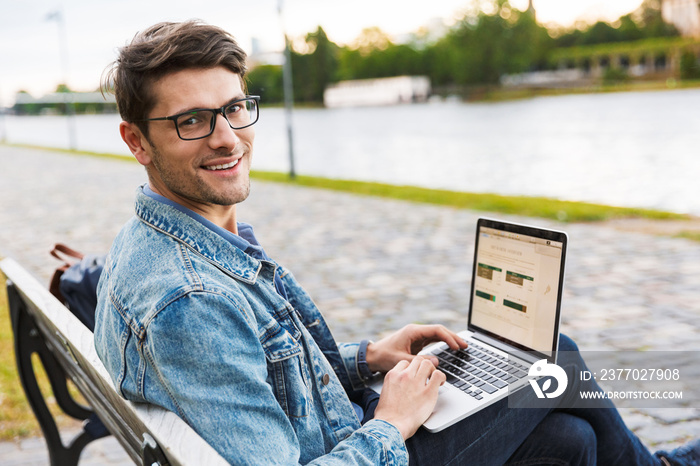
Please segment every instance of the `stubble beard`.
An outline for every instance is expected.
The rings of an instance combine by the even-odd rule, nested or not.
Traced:
[[[241,171],[240,176],[245,176],[245,183],[241,186],[232,185],[232,189],[225,192],[218,192],[215,190],[199,176],[195,175],[189,176],[183,176],[172,169],[168,163],[163,161],[163,158],[158,148],[151,144],[152,152],[152,159],[153,167],[158,174],[165,186],[172,192],[182,197],[195,202],[205,204],[212,204],[224,206],[229,206],[243,202],[249,196],[250,190],[250,180],[247,172]],[[244,157],[240,159],[242,163]]]

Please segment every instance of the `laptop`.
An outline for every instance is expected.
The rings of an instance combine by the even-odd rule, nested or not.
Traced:
[[[470,344],[466,350],[451,351],[445,343],[435,343],[419,353],[436,355],[440,361],[439,369],[447,375],[447,383],[441,387],[434,411],[423,425],[429,432],[438,432],[471,415],[527,385],[529,368],[538,360],[546,359],[548,363],[556,363],[566,253],[568,238],[564,232],[484,218],[477,220],[476,237],[467,324],[467,330],[458,334]],[[381,392],[382,379],[369,385],[377,392]]]

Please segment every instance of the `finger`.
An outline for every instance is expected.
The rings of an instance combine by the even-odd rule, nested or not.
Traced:
[[[405,369],[410,365],[409,361],[405,360],[400,360],[394,367],[392,370],[395,371],[401,371]]]
[[[423,327],[421,332],[426,344],[438,341],[444,342],[452,349],[467,348],[467,343],[460,337],[456,333],[449,330],[442,325],[429,325]]]
[[[449,330],[443,327],[443,335],[442,339],[450,348],[455,350],[465,348],[468,346],[467,342],[463,339],[456,333]]]
[[[420,358],[427,361],[431,362],[433,366],[437,367],[439,364],[439,359],[435,356],[427,354],[421,355],[401,354],[402,361],[409,362],[407,363],[412,363],[416,358]]]
[[[430,390],[437,390],[440,386],[444,384],[446,380],[446,377],[444,373],[438,370],[434,370],[430,376],[427,385]]]
[[[408,369],[412,376],[416,376],[419,372],[424,362],[426,362],[426,359],[421,356],[414,356],[411,361],[409,366]]]
[[[422,377],[427,379],[436,369],[431,361],[423,358],[423,359],[417,370],[417,376]]]

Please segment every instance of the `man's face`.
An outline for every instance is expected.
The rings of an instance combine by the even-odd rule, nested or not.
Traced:
[[[201,213],[209,211],[216,206],[229,206],[242,202],[249,195],[249,174],[254,136],[254,129],[250,127],[240,130],[232,130],[222,115],[217,115],[216,125],[213,133],[206,138],[189,141],[180,140],[173,121],[149,121],[149,136],[146,151],[152,163],[148,168],[152,188],[161,194]],[[244,97],[240,76],[222,67],[207,69],[189,69],[169,74],[155,82],[152,86],[156,104],[147,117],[151,118],[169,116],[197,108],[218,108],[236,99]]]

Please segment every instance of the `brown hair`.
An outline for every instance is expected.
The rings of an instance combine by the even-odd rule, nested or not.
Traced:
[[[167,74],[191,68],[210,68],[222,66],[239,75],[245,88],[244,77],[246,70],[246,54],[229,33],[218,27],[193,20],[180,23],[162,22],[136,34],[131,43],[121,48],[117,60],[108,67],[103,75],[102,86],[103,93],[113,86],[119,112],[124,121],[136,123],[147,138],[148,134],[146,122],[137,121],[145,118],[156,103],[150,88],[154,82]]]

